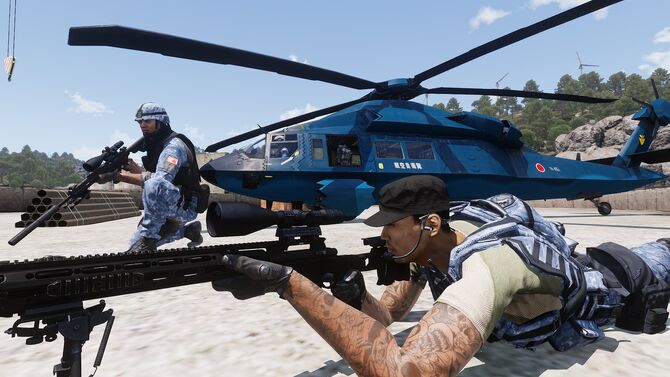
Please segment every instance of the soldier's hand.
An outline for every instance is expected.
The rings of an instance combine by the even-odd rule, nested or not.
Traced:
[[[229,254],[222,256],[222,263],[227,267],[243,275],[237,276],[212,282],[212,287],[218,291],[227,291],[232,293],[235,298],[242,299],[246,299],[265,294],[265,293],[275,291],[281,296],[288,283],[289,277],[293,270],[292,268],[270,262],[258,260],[243,256]]]
[[[99,175],[97,180],[96,182],[100,184],[108,183],[109,182],[119,183],[120,181],[120,172],[118,171],[114,171],[112,172],[104,173]]]
[[[133,159],[128,159],[127,163],[123,166],[124,170],[134,174],[141,174],[142,172],[142,168],[136,163],[135,163]]]
[[[360,310],[366,294],[366,289],[364,279],[362,273],[357,270],[349,270],[341,281],[335,282],[331,287],[331,293],[337,298],[355,308]]]

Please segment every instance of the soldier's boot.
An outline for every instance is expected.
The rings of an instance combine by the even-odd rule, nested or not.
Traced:
[[[136,243],[132,245],[130,249],[126,252],[133,253],[151,253],[157,251],[157,239],[145,237],[141,237]]]
[[[202,230],[202,226],[200,221],[196,220],[186,224],[184,230],[184,237],[191,241],[187,244],[187,247],[191,248],[195,247],[199,245],[203,242],[203,238],[201,234]]]

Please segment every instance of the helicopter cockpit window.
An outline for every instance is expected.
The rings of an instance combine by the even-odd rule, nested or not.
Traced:
[[[431,160],[435,159],[432,147],[430,143],[422,142],[406,142],[406,147],[408,159]]]
[[[361,158],[359,145],[357,136],[346,135],[342,136],[336,135],[327,135],[327,143],[329,163],[330,166],[336,166],[361,167]]]
[[[375,141],[376,157],[379,158],[384,158],[403,159],[403,155],[402,148],[400,142],[392,141]]]
[[[248,157],[254,159],[265,159],[265,138],[262,138],[244,148],[243,153]]]
[[[298,148],[297,134],[272,134],[271,137],[270,154],[269,158],[287,158],[293,155]]]

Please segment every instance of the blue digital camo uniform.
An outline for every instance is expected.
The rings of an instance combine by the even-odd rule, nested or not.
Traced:
[[[178,138],[171,138],[165,145],[159,157],[155,173],[151,173],[151,177],[145,181],[142,198],[144,207],[144,215],[137,229],[130,240],[129,247],[133,245],[142,237],[160,239],[159,232],[168,218],[182,224],[176,233],[159,240],[157,246],[175,241],[184,237],[184,224],[195,219],[197,215],[197,197],[193,197],[188,208],[184,211],[181,193],[178,188],[172,183],[180,167],[189,166],[188,157],[188,147]]]

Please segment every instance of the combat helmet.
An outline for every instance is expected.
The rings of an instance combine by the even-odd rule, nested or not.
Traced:
[[[156,103],[148,102],[141,105],[136,112],[135,121],[139,122],[142,120],[154,119],[164,124],[168,125],[170,124],[169,117],[164,107]]]

